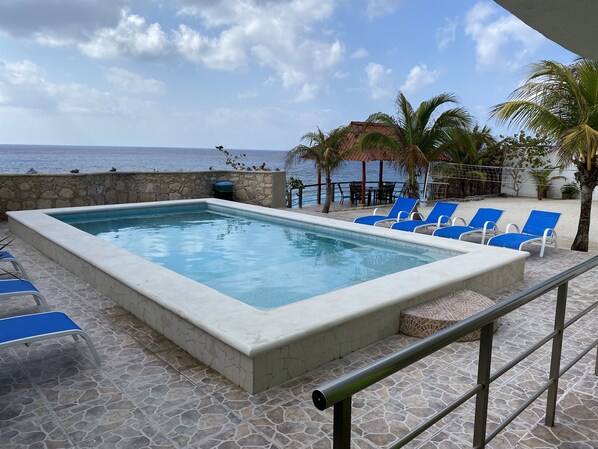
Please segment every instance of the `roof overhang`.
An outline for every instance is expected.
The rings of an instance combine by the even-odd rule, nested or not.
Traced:
[[[547,37],[575,54],[598,61],[598,28],[595,23],[598,16],[598,1],[594,0],[494,0],[499,4],[528,25]]]

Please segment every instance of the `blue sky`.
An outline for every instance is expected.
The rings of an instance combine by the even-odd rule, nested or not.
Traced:
[[[328,130],[379,111],[394,114],[396,93],[401,89],[414,106],[441,92],[454,92],[480,124],[489,124],[496,134],[516,132],[487,121],[489,108],[505,99],[524,77],[527,64],[546,58],[569,64],[576,56],[534,31],[492,1],[400,0],[220,0],[0,0],[0,143],[27,144],[210,147],[221,144],[228,148],[288,150],[298,144],[302,134],[317,128]]]

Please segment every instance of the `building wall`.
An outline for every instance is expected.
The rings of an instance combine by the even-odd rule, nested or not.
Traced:
[[[286,173],[281,171],[206,171],[204,172],[136,172],[132,173],[118,172],[82,174],[36,174],[30,175],[0,174],[0,216],[4,216],[6,211],[93,205],[129,203],[214,197],[213,184],[220,181],[230,181],[234,183],[234,199],[241,202],[269,207],[284,207],[285,197]]]
[[[570,166],[563,170],[556,169],[551,172],[551,177],[554,178],[548,190],[547,195],[548,198],[561,198],[562,196],[560,189],[565,183],[576,183],[574,175],[576,171],[575,167]],[[518,197],[536,197],[537,195],[536,185],[532,176],[528,170],[521,169],[522,183]],[[510,196],[515,196],[516,192],[509,186],[512,184],[511,178],[512,177],[505,172],[503,174],[503,181],[500,192]]]

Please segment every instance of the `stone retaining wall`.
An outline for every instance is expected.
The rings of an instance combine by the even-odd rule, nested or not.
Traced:
[[[78,174],[40,174],[26,175],[0,174],[0,217],[5,217],[6,211],[95,205],[129,203],[214,197],[213,183],[221,181],[230,181],[234,183],[234,199],[241,202],[269,207],[283,207],[285,202],[286,173],[281,171],[206,171],[204,172],[121,172]]]

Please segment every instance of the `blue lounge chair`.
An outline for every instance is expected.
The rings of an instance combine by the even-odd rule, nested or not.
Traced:
[[[558,249],[557,236],[554,229],[560,217],[561,213],[535,210],[532,210],[521,232],[516,225],[511,223],[507,225],[505,233],[493,237],[488,241],[488,245],[498,246],[520,250],[524,244],[535,242],[541,242],[540,257],[543,257],[545,247],[547,243],[552,243],[556,249]],[[515,228],[516,232],[510,232],[511,227]]]
[[[491,234],[496,234],[497,230],[496,224],[500,218],[504,211],[491,208],[479,208],[468,224],[466,224],[464,219],[460,217],[455,217],[452,222],[452,226],[448,226],[436,229],[433,233],[434,236],[456,239],[461,240],[462,237],[474,234],[481,234],[481,244],[485,242],[486,235]],[[454,225],[458,220],[462,221],[464,225]]]
[[[372,215],[359,217],[354,220],[354,223],[357,223],[369,225],[375,225],[378,223],[388,222],[390,221],[395,222],[409,218],[409,217],[416,205],[418,200],[417,198],[398,198],[390,211],[386,216],[382,215],[377,215],[378,208],[374,209],[374,214]]]
[[[15,272],[15,276],[21,279],[28,279],[27,273],[20,262],[15,256],[10,253],[6,251],[0,251],[0,262],[10,262],[13,266]]]
[[[393,229],[412,232],[416,232],[421,229],[425,229],[432,226],[439,227],[450,222],[450,218],[459,204],[444,202],[437,202],[428,215],[427,219],[417,220],[413,220],[413,219],[395,223],[390,227]]]
[[[0,298],[19,296],[33,296],[37,304],[44,310],[49,310],[47,303],[44,297],[32,283],[23,279],[16,279],[12,279],[0,280]]]
[[[64,313],[53,311],[0,319],[0,349],[17,345],[30,343],[35,341],[66,336],[72,336],[75,340],[80,336],[85,340],[98,365],[100,364],[100,358],[88,334],[78,326]]]

